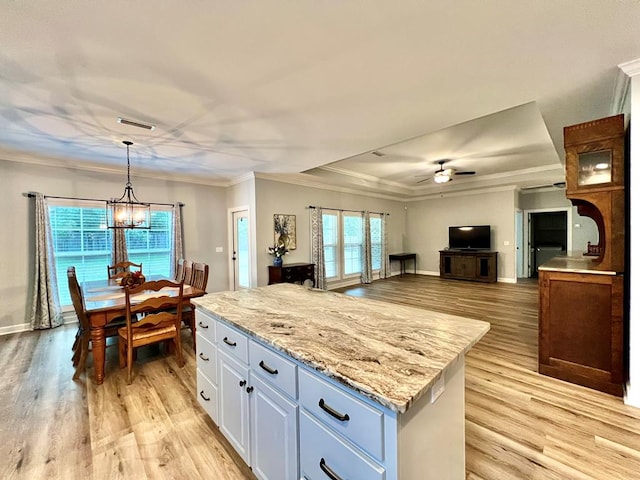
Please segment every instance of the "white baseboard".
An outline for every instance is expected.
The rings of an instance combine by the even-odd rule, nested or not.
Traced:
[[[0,336],[8,335],[11,334],[18,333],[31,330],[30,325],[29,323],[24,323],[22,324],[13,325],[2,327],[0,327]]]
[[[626,393],[624,399],[624,403],[631,406],[635,407],[640,408],[640,388],[632,388],[631,384],[628,382]]]
[[[18,324],[0,327],[0,336],[8,335],[27,331],[31,331],[30,323],[21,323],[23,324]],[[78,320],[76,315],[74,311],[63,311],[63,319],[64,325],[73,324],[77,324]]]

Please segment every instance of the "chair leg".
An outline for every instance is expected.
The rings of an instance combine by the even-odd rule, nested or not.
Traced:
[[[83,335],[78,346],[78,350],[80,350],[80,354],[73,377],[73,380],[77,380],[82,372],[86,370],[86,360],[88,355],[89,345],[89,340],[87,336]]]
[[[119,367],[123,369],[126,365],[126,343],[125,343],[123,338],[121,336],[118,340],[118,347]]]
[[[133,357],[132,346],[129,341],[127,347],[127,382],[129,385],[132,383],[132,379]]]
[[[176,354],[178,358],[178,365],[181,367],[185,366],[184,365],[184,361],[182,351],[181,338],[180,329],[178,328],[176,329],[176,333],[175,342],[174,340],[176,350]]]

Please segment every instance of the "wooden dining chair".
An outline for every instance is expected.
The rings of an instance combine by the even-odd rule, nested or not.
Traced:
[[[111,266],[107,266],[108,272],[108,278],[110,279],[123,277],[126,273],[131,271],[131,267],[137,268],[142,274],[142,263],[138,264],[128,261],[117,263]]]
[[[78,328],[72,349],[73,353],[72,358],[73,366],[76,368],[72,379],[77,379],[86,368],[86,360],[90,351],[91,339],[90,324],[88,316],[86,312],[83,294],[76,276],[76,271],[74,266],[70,266],[67,270],[69,292],[71,297],[73,306],[78,320]],[[117,318],[105,327],[105,338],[117,336],[119,328],[125,324],[125,318]]]
[[[189,285],[191,285],[191,283],[193,275],[193,262],[189,260],[185,260],[183,266],[184,270],[183,279],[184,284]]]
[[[206,263],[193,263],[193,272],[190,285],[198,289],[206,291],[209,272],[209,267]],[[183,321],[191,330],[194,345],[195,347],[195,308],[191,302],[187,302],[183,309]]]
[[[126,315],[126,326],[119,329],[119,362],[121,368],[127,367],[127,382],[131,385],[133,369],[133,352],[137,347],[160,342],[171,342],[172,346],[175,351],[180,368],[184,365],[180,335],[180,330],[182,319],[183,297],[183,283],[177,283],[167,280],[145,282],[139,286],[125,289]],[[136,297],[144,292],[157,292],[159,296],[142,296],[143,300],[137,302]],[[173,296],[161,291],[164,287],[177,289],[177,294]],[[139,320],[135,321],[138,314],[145,314]]]
[[[181,258],[177,261],[175,274],[174,279],[174,281],[179,283],[180,282],[184,281],[184,265],[185,259]]]

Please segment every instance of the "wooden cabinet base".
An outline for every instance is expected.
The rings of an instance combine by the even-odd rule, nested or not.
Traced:
[[[453,250],[444,250],[440,252],[440,277],[447,278],[485,282],[497,282],[497,252]]]
[[[540,270],[539,277],[540,310],[539,315],[539,372],[543,374],[622,397],[625,378],[624,358],[623,297],[623,275],[595,274]]]
[[[279,283],[291,283],[304,284],[307,280],[314,284],[314,264],[306,263],[293,263],[280,266],[269,266],[269,276],[268,283],[269,285]]]

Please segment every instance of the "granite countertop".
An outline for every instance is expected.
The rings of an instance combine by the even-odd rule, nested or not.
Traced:
[[[287,283],[281,283],[263,287],[233,292],[214,293],[190,300],[197,307],[235,326],[249,335],[351,388],[399,414],[406,412],[415,401],[427,392],[446,370],[457,362],[489,329],[489,323],[446,314],[330,292]]]
[[[616,275],[616,271],[598,270],[598,263],[594,262],[595,257],[591,256],[573,255],[569,255],[567,256],[557,256],[538,267],[539,270],[548,271],[556,271],[576,273],[583,273],[609,275]]]

